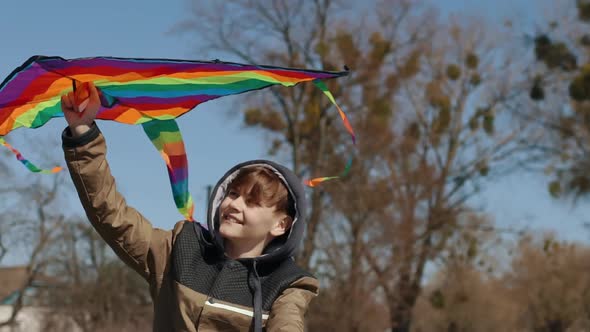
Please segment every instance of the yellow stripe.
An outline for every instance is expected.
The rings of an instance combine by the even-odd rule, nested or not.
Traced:
[[[46,108],[54,106],[62,100],[59,98],[54,98],[51,100],[45,100],[45,101],[33,104],[33,103],[23,105],[14,109],[11,114],[0,126],[0,135],[5,135],[12,130],[24,126],[30,126],[38,113]],[[23,117],[22,114],[29,112],[31,113],[26,116],[28,117]]]
[[[301,82],[313,80],[313,78],[294,78],[286,76],[273,74],[265,71],[243,71],[239,72],[233,71],[227,71],[223,72],[215,72],[215,76],[208,72],[181,72],[177,73],[148,76],[135,72],[118,75],[108,76],[110,75],[82,74],[72,75],[71,78],[84,82],[94,82],[98,87],[103,86],[113,86],[127,84],[130,82],[147,82],[155,84],[183,84],[201,82],[211,84],[223,84],[235,82],[248,78],[263,79],[270,82],[279,83],[286,85],[292,85]]]

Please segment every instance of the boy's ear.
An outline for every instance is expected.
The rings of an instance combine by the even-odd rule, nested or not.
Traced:
[[[274,226],[271,230],[271,236],[272,234],[275,238],[284,234],[289,230],[291,226],[293,221],[292,217],[289,216],[285,216],[279,220]]]

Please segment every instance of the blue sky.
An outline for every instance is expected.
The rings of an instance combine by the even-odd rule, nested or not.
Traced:
[[[36,54],[72,57],[103,55],[127,57],[149,57],[182,58],[210,60],[197,53],[199,33],[181,37],[165,33],[176,23],[183,18],[189,6],[186,0],[133,0],[69,1],[65,0],[43,1],[24,1],[9,0],[0,2],[0,72],[0,80],[29,57]],[[206,186],[213,183],[231,166],[246,159],[266,158],[264,138],[261,134],[242,128],[240,114],[236,106],[245,97],[237,96],[206,103],[181,118],[179,122],[189,153],[191,191],[196,202],[196,217],[203,221]],[[139,127],[107,122],[99,122],[108,142],[108,159],[119,187],[131,205],[137,208],[158,227],[170,228],[180,217],[173,204],[164,164]],[[516,225],[557,231],[563,238],[584,241],[590,239],[590,234],[581,228],[580,223],[590,211],[584,206],[573,209],[569,205],[551,200],[546,193],[546,179],[529,175],[518,175],[491,185],[477,203],[487,210],[496,211],[494,216],[500,225]],[[8,136],[9,141],[33,161],[44,166],[49,166],[39,151],[47,151],[63,166],[59,137],[66,120],[58,119],[37,130],[18,130]],[[482,15],[493,21],[506,17],[532,17],[531,5],[539,3],[532,0],[492,1],[440,0],[435,2],[445,13],[464,12]],[[74,214],[83,214],[79,202],[75,199],[73,186],[68,186],[67,210]],[[21,173],[27,170],[17,168]]]
[[[475,205],[493,213],[492,216],[499,226],[533,229],[555,233],[564,239],[583,242],[587,243],[590,239],[590,231],[584,228],[583,223],[590,222],[590,206],[588,201],[581,201],[575,206],[569,202],[555,200],[550,197],[547,191],[547,186],[549,179],[539,174],[513,174],[497,182],[489,184],[483,194],[474,200]],[[489,21],[492,26],[510,20],[523,27],[530,33],[543,26],[543,22],[545,18],[555,12],[558,5],[552,0],[500,0],[496,1],[484,0],[433,0],[429,2],[439,5],[443,14],[450,15],[471,14]]]
[[[88,2],[58,0],[54,2],[38,1],[34,6],[29,2],[3,2],[0,6],[0,30],[6,32],[0,35],[0,42],[5,45],[0,53],[0,76],[4,77],[33,54],[56,55],[68,58],[85,56],[106,55],[126,57],[146,57],[207,59],[194,53],[195,44],[190,44],[181,38],[165,33],[181,18],[188,5],[183,1],[173,1],[135,0],[122,2],[111,0]],[[206,103],[183,117],[179,122],[189,153],[191,172],[191,190],[197,205],[196,217],[203,220],[206,185],[213,183],[231,166],[243,160],[265,157],[263,140],[252,131],[242,130],[240,113],[227,111],[236,103],[236,97],[228,97],[223,100]],[[165,228],[172,226],[180,217],[172,201],[165,167],[160,157],[139,126],[131,126],[101,121],[99,125],[107,139],[109,151],[108,158],[120,189],[130,203],[152,220],[155,225]],[[23,129],[9,134],[9,141],[33,162],[42,165],[44,161],[39,159],[39,149],[55,151],[52,155],[62,164],[59,135],[65,124],[64,119],[55,119],[45,126],[34,131]],[[73,213],[81,213],[80,203],[74,200],[68,203]],[[192,39],[198,40],[199,36],[195,34]]]

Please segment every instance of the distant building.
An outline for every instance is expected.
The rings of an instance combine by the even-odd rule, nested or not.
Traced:
[[[16,320],[16,326],[7,326],[0,328],[0,332],[34,332],[49,331],[80,332],[82,331],[73,320],[66,317],[62,319],[56,319],[55,314],[50,309],[35,301],[35,295],[40,288],[51,286],[53,279],[41,276],[34,281],[30,286],[26,287],[24,291],[23,306],[17,315]],[[10,318],[13,311],[13,306],[19,296],[21,291],[27,280],[27,270],[26,266],[18,266],[14,267],[0,267],[0,323],[7,321]],[[46,324],[45,317],[51,317],[53,325],[49,330]]]
[[[26,266],[18,266],[14,267],[0,267],[0,305],[13,305],[20,293],[21,289],[26,281],[27,277],[27,270]],[[34,291],[35,286],[25,288],[26,294],[28,294]],[[28,296],[24,297],[28,299]]]

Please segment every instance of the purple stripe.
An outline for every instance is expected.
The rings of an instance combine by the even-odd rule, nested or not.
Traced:
[[[1,107],[5,107],[10,103],[17,101],[25,89],[34,84],[45,88],[55,80],[51,79],[40,81],[39,76],[47,72],[44,68],[58,72],[63,69],[76,69],[78,73],[83,74],[86,68],[90,71],[96,67],[108,67],[103,73],[107,79],[109,67],[115,68],[126,71],[147,71],[159,68],[176,72],[201,70],[208,71],[239,70],[237,71],[260,70],[274,72],[280,75],[289,76],[291,72],[295,76],[300,76],[323,79],[336,77],[340,75],[335,73],[295,70],[284,68],[266,68],[257,66],[228,63],[213,63],[193,61],[189,62],[178,60],[140,59],[122,59],[100,57],[88,58],[65,60],[58,58],[50,58],[42,59],[18,73],[4,86],[0,92]],[[129,99],[129,102],[140,104],[148,104],[169,105],[173,103],[192,102],[201,103],[221,96],[205,96],[176,98],[166,101],[160,99],[147,97]],[[7,109],[3,112],[12,112],[12,109]]]
[[[147,70],[157,68],[165,68],[169,69],[174,68],[175,71],[193,70],[196,68],[206,70],[235,70],[256,69],[256,66],[233,66],[225,64],[204,63],[194,62],[177,62],[171,61],[149,60],[109,59],[111,58],[90,58],[86,59],[76,59],[65,61],[58,59],[42,60],[44,66],[57,70],[75,67],[82,68],[109,67],[128,70]]]
[[[225,63],[211,63],[194,61],[190,62],[167,60],[150,59],[140,60],[104,58],[99,57],[95,58],[87,58],[64,61],[60,59],[51,59],[42,61],[44,66],[57,70],[74,67],[83,68],[91,68],[99,66],[103,66],[128,70],[148,70],[156,68],[164,68],[178,72],[199,70],[212,71],[221,71],[234,70],[238,71],[247,70],[263,70],[271,72],[281,71],[288,76],[288,73],[303,75],[314,78],[330,78],[337,77],[339,74],[324,72],[319,72],[278,68],[265,68],[252,65],[248,65]]]
[[[28,86],[40,76],[47,72],[37,64],[33,64],[32,66],[19,73],[5,86],[0,92],[0,100],[3,101],[0,105],[1,108],[17,99]],[[38,84],[41,82],[34,82]]]
[[[171,181],[174,183],[185,180],[187,177],[188,179],[188,170],[185,168],[174,168],[172,173],[171,174],[169,170],[169,175],[170,175],[172,179]]]
[[[238,70],[258,70],[279,71],[285,75],[292,73],[301,75],[303,73],[307,76],[314,78],[329,78],[337,76],[336,74],[317,72],[306,72],[284,69],[266,69],[251,65],[225,64],[204,63],[192,62],[182,62],[151,60],[146,60],[134,61],[122,59],[96,58],[87,58],[64,61],[60,59],[52,59],[40,61],[44,66],[49,69],[58,71],[64,69],[74,67],[91,69],[98,66],[105,66],[132,71],[133,70],[141,71],[164,67],[168,70],[172,70],[177,72],[190,71],[197,69],[211,71]],[[47,80],[47,82],[40,82],[36,79],[47,71],[35,63],[19,73],[0,91],[0,100],[4,101],[0,106],[2,107],[18,98],[24,89],[32,84],[49,85],[54,80]],[[214,99],[214,98],[205,98],[203,101]],[[80,73],[85,72],[80,69]]]

